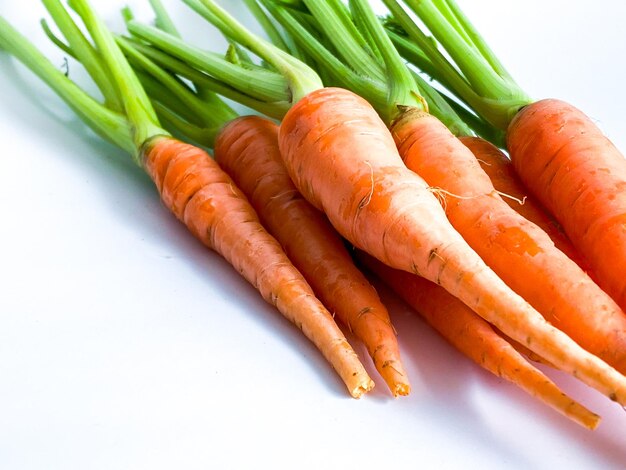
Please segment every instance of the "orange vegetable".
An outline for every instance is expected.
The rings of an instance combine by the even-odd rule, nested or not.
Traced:
[[[393,269],[362,252],[357,252],[357,258],[414,309],[453,346],[477,364],[492,373],[513,383],[567,417],[588,428],[593,429],[599,424],[600,418],[567,396],[546,376],[534,367],[488,324],[465,305],[440,287],[425,279],[409,273]]]
[[[469,148],[478,160],[481,167],[489,177],[495,189],[504,195],[503,200],[514,210],[525,218],[539,227],[551,238],[557,248],[564,253],[584,270],[589,273],[588,264],[574,247],[563,231],[562,227],[545,209],[523,184],[516,172],[510,159],[496,146],[481,138],[463,136],[459,138],[463,144]]]
[[[589,351],[622,372],[626,372],[626,316],[615,302],[592,281],[590,277],[563,253],[556,248],[550,238],[539,228],[511,209],[498,194],[473,154],[434,117],[420,112],[407,114],[394,124],[392,132],[406,165],[424,178],[429,185],[444,190],[440,195],[449,220],[470,245],[482,258],[511,288],[525,299],[551,323]]]
[[[586,352],[562,332],[547,323],[542,316],[503,282],[466,243],[458,232],[450,225],[440,204],[425,181],[405,167],[399,155],[393,139],[374,109],[364,100],[351,92],[336,88],[326,88],[311,92],[295,104],[285,116],[279,132],[280,150],[289,173],[297,188],[314,206],[324,211],[337,231],[354,245],[394,268],[418,274],[439,284],[507,335],[523,344],[561,369],[577,377],[618,402],[626,405],[626,378],[598,358]]]
[[[571,105],[558,100],[544,100],[529,105],[518,112],[508,128],[507,143],[515,169],[526,185],[541,202],[557,219],[576,248],[585,256],[600,284],[616,301],[622,308],[626,310],[626,278],[623,274],[626,263],[626,159],[610,141],[586,115]]]
[[[154,137],[143,149],[144,166],[156,185],[166,206],[176,215],[202,243],[221,254],[244,278],[259,290],[265,300],[276,307],[283,315],[300,328],[307,337],[316,345],[342,378],[351,394],[357,398],[372,388],[373,384],[353,350],[329,313],[315,296],[302,276],[291,263],[276,240],[262,227],[254,210],[228,175],[202,150],[168,137]]]
[[[380,300],[374,288],[356,267],[342,240],[332,227],[324,215],[313,207],[300,195],[287,174],[278,149],[278,126],[269,120],[256,116],[247,116],[235,120],[226,125],[217,137],[214,150],[215,159],[231,177],[248,198],[266,228],[280,242],[289,258],[309,283],[320,300],[332,312],[365,344],[377,369],[388,385],[394,396],[409,394],[410,388],[405,369],[401,362],[397,339],[387,310]]]

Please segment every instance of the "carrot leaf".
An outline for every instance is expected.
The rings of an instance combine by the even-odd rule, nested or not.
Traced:
[[[109,75],[116,85],[123,103],[125,112],[133,127],[133,138],[137,149],[133,154],[138,162],[144,143],[156,135],[167,134],[161,127],[156,114],[145,91],[118,46],[112,34],[97,15],[87,0],[69,0],[69,5],[78,13],[94,41],[103,59]]]
[[[132,35],[155,46],[168,54],[248,95],[262,101],[289,101],[290,97],[288,84],[286,79],[278,73],[262,69],[251,71],[229,62],[222,56],[202,50],[185,42],[179,38],[151,26],[143,24],[133,20],[126,25]]]
[[[134,151],[135,147],[132,137],[131,127],[125,116],[107,108],[86,93],[56,67],[27,39],[12,27],[10,23],[0,16],[0,49],[14,56],[58,94],[87,125],[93,129],[96,133],[110,142],[130,152]]]
[[[42,0],[42,2],[59,29],[68,42],[69,47],[76,59],[80,61],[100,90],[104,97],[106,106],[120,112],[124,109],[119,96],[117,88],[106,72],[106,68],[98,52],[93,46],[85,37],[66,9],[59,0]],[[50,30],[45,22],[42,25],[48,36],[53,37]],[[52,41],[59,45],[54,39]]]
[[[270,117],[281,118],[289,108],[289,103],[285,101],[267,102],[259,100],[240,91],[226,83],[207,74],[191,66],[174,56],[162,50],[133,39],[125,38],[126,43],[132,43],[134,49],[138,51],[165,70],[193,82],[199,95],[206,99],[217,94],[256,110]]]
[[[291,103],[295,103],[311,92],[323,87],[321,80],[315,71],[307,65],[279,48],[252,33],[212,0],[200,0],[203,6],[220,20],[214,25],[219,28],[221,23],[227,28],[220,28],[224,34],[228,35],[231,39],[258,56],[277,70],[286,80],[289,86],[289,91],[291,95]],[[182,0],[187,3],[191,0]]]
[[[472,107],[485,120],[498,129],[505,130],[513,116],[524,106],[530,103],[530,99],[511,77],[453,0],[404,0],[404,4],[418,16],[446,51],[450,59],[442,54],[437,45],[416,24],[400,4],[399,0],[382,0],[411,40],[415,42],[437,69],[449,89]]]

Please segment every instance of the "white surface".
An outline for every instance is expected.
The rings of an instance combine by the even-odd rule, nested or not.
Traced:
[[[626,416],[619,407],[571,379],[550,373],[566,390],[605,417],[596,433],[581,429],[507,383],[484,372],[451,349],[405,307],[385,291],[414,389],[410,397],[393,400],[381,380],[373,393],[358,401],[349,398],[342,384],[314,348],[219,257],[203,248],[161,205],[148,178],[122,153],[92,136],[49,90],[12,60],[0,54],[0,139],[3,144],[0,190],[0,469],[15,469],[388,468],[403,463],[411,468],[608,469],[626,466]],[[588,111],[621,149],[626,149],[623,112],[626,71],[623,64],[625,2],[459,0],[521,84],[533,97],[561,97]],[[37,2],[0,0],[0,11],[61,65],[62,55],[47,45],[36,23],[43,12]],[[214,33],[177,1],[168,2],[179,23],[188,27],[186,35],[211,47],[221,47]],[[117,11],[123,1],[93,1],[111,25],[120,26]],[[71,65],[71,75],[84,82],[76,64]],[[145,0],[129,2],[145,13]],[[241,3],[228,1],[236,12]],[[364,357],[374,379],[377,374]]]

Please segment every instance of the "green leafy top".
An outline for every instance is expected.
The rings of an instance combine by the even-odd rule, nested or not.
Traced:
[[[395,26],[392,30],[391,36],[397,39],[403,36],[418,46],[430,63],[426,65],[423,59],[410,53],[404,55],[419,67],[429,68],[440,82],[470,106],[484,119],[498,129],[505,130],[512,119],[522,107],[530,103],[531,99],[516,83],[457,5],[454,0],[403,0],[404,8],[399,0],[383,0],[393,16]],[[435,40],[427,35],[408,14],[405,6],[413,11],[422,21],[433,35]],[[437,42],[443,47],[448,56],[442,53]]]
[[[366,1],[352,0],[345,6],[340,0],[306,1],[296,9],[285,6],[284,1],[270,0],[258,0],[281,25],[288,36],[307,53],[311,65],[322,71],[327,85],[343,86],[366,98],[378,111],[381,116],[389,123],[407,108],[414,107],[426,109],[447,125],[457,135],[473,135],[472,131],[456,111],[466,112],[469,117],[476,117],[456,102],[447,100],[426,81],[409,69]],[[364,62],[366,57],[370,71],[358,65],[359,61],[352,58],[359,47]],[[489,126],[483,126],[479,118],[474,123],[481,133],[491,135]],[[344,46],[353,43],[349,49]]]
[[[55,37],[47,23],[42,22],[45,32],[62,48],[83,63],[104,97],[104,103],[99,102],[87,94],[72,81],[53,66],[43,54],[4,19],[0,17],[0,47],[17,58],[49,85],[94,131],[111,142],[132,153],[136,162],[141,165],[140,156],[144,144],[154,136],[168,134],[162,128],[147,96],[137,77],[119,49],[113,36],[95,12],[87,0],[69,0],[69,5],[81,19],[92,41],[85,37],[67,9],[59,0],[43,0],[44,4],[68,44]]]
[[[190,68],[166,55],[134,39],[119,36],[117,40],[120,47],[125,54],[151,99],[158,115],[167,128],[206,147],[213,147],[217,134],[224,125],[237,117],[237,113],[212,91],[213,86],[207,87],[205,81],[197,77],[200,73],[192,69],[187,74],[193,85],[191,86],[179,78],[175,73],[166,69],[168,65],[172,68],[184,71]],[[159,0],[151,0],[156,19],[157,28],[179,38],[180,36],[171,18]],[[127,22],[134,20],[132,12],[127,6],[122,12]],[[240,53],[233,48],[228,51],[234,51],[236,58],[240,61]],[[159,60],[166,65],[161,67]]]

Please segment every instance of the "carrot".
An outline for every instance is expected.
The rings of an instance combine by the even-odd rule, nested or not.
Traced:
[[[544,232],[514,211],[502,200],[470,150],[449,131],[443,123],[417,106],[411,106],[410,98],[422,93],[451,127],[461,131],[462,127],[455,124],[460,120],[452,111],[444,112],[446,103],[425,83],[411,76],[379,23],[375,19],[371,26],[372,43],[385,58],[384,63],[394,80],[386,84],[389,98],[382,106],[373,91],[364,94],[388,123],[404,163],[422,177],[444,204],[447,216],[454,227],[497,275],[541,313],[555,326],[566,333],[581,345],[621,371],[626,371],[626,317],[618,306],[580,268],[558,249]],[[340,41],[351,36],[338,25],[324,39],[334,42],[342,53]],[[318,52],[317,60],[333,70],[332,60],[317,50],[324,46],[311,46],[311,52]],[[319,22],[326,22],[318,3],[305,1]],[[288,25],[305,44],[315,41],[299,31],[296,25],[283,19],[283,24]],[[354,1],[354,13],[367,22],[368,8]],[[357,91],[361,91],[349,81],[337,73],[337,81]],[[402,106],[397,106],[396,99],[402,99]],[[373,74],[369,78],[376,83],[377,77]],[[395,108],[395,116],[388,113]],[[343,52],[346,59],[350,53]]]
[[[365,100],[343,89],[326,88],[310,93],[293,106],[284,118],[279,134],[279,143],[283,159],[295,185],[312,204],[326,213],[334,227],[354,245],[392,267],[420,275],[440,285],[510,337],[520,342],[561,369],[574,375],[620,403],[626,403],[626,378],[597,358],[583,350],[561,331],[546,323],[542,317],[487,267],[482,260],[450,225],[438,201],[425,181],[406,168],[387,129],[374,110]]]
[[[528,106],[518,113],[509,126],[507,137],[507,143],[515,168],[526,185],[557,218],[576,247],[587,259],[600,284],[616,301],[622,308],[626,309],[626,280],[622,273],[626,259],[626,160],[623,155],[585,114],[569,104],[556,100],[543,100]]]
[[[216,140],[214,151],[215,159],[232,178],[248,198],[258,214],[263,224],[280,242],[289,258],[304,276],[324,305],[331,311],[363,341],[377,369],[388,385],[394,396],[409,394],[410,388],[405,369],[401,362],[397,339],[387,311],[373,287],[355,266],[341,239],[334,230],[324,215],[311,206],[298,192],[289,178],[279,153],[278,144],[278,126],[269,120],[254,115],[233,120],[223,128]]]
[[[15,56],[41,78],[70,105],[84,121],[100,135],[132,154],[135,163],[144,168],[154,181],[165,204],[202,242],[222,255],[251,283],[259,290],[263,297],[300,328],[334,367],[354,397],[358,397],[372,388],[373,383],[331,315],[314,295],[310,287],[289,260],[276,240],[264,230],[251,206],[233,182],[203,150],[176,140],[161,127],[145,91],[116,43],[113,36],[86,0],[72,0],[72,6],[80,17],[94,44],[86,40],[61,3],[56,0],[46,0],[46,6],[69,43],[69,47],[80,61],[91,61],[89,72],[101,71],[106,74],[98,78],[105,100],[104,105],[93,99],[62,73],[4,19],[0,17],[0,47]]]
[[[626,281],[620,271],[626,264],[626,196],[622,195],[626,184],[626,163],[624,157],[587,116],[573,106],[558,100],[533,101],[517,84],[454,0],[403,0],[420,18],[448,55],[443,55],[430,38],[409,17],[396,0],[384,0],[408,36],[422,49],[449,87],[487,121],[496,127],[507,132],[507,145],[512,162],[525,185],[556,218],[575,247],[587,261],[602,288],[609,293],[622,309],[626,309]]]
[[[466,136],[458,137],[464,145],[470,149],[477,159],[481,167],[489,177],[495,189],[502,195],[505,202],[523,217],[541,228],[551,239],[557,248],[580,266],[584,271],[589,272],[588,264],[574,247],[565,234],[560,224],[552,217],[523,184],[516,172],[510,159],[496,146],[481,138]]]
[[[552,324],[569,335],[582,346],[623,373],[626,372],[626,316],[616,303],[604,292],[572,261],[555,247],[551,239],[539,228],[511,209],[498,194],[473,154],[436,119],[423,113],[407,113],[393,124],[392,132],[406,165],[423,177],[430,186],[443,189],[440,195],[448,218],[469,244],[502,279],[541,313]]]
[[[312,341],[333,366],[355,398],[370,390],[373,384],[356,355],[335,323],[332,317],[316,297],[300,273],[291,263],[276,240],[262,227],[254,210],[229,176],[202,149],[165,137],[157,137],[144,147],[143,156],[146,170],[155,183],[167,208],[175,214],[202,243],[221,254],[240,274],[258,290],[266,301],[274,306]]]
[[[395,268],[417,273],[437,282],[510,337],[522,343],[557,367],[577,377],[620,403],[626,403],[626,378],[595,356],[585,351],[562,332],[547,323],[544,318],[501,280],[468,245],[449,223],[441,206],[424,180],[406,168],[395,147],[393,139],[373,108],[364,100],[345,90],[323,87],[313,70],[292,56],[252,34],[212,0],[184,0],[193,8],[211,21],[232,41],[243,45],[273,67],[264,70],[265,81],[251,86],[249,74],[255,69],[238,66],[236,62],[217,64],[215,58],[154,29],[131,21],[128,26],[131,33],[197,68],[255,99],[258,106],[281,101],[290,105],[279,130],[279,147],[289,174],[301,194],[318,209],[322,210],[339,233],[353,244]],[[390,42],[374,13],[364,0],[354,0],[352,4],[361,24],[374,40],[376,48],[371,54],[363,47],[363,37],[355,37],[350,50],[358,54],[349,61],[357,71],[352,71],[326,49],[303,48],[304,52],[320,63],[327,59],[333,63],[332,77],[339,80],[343,71],[360,92],[370,92],[382,116],[390,120],[409,109],[426,110],[425,100],[418,92],[405,86],[415,80],[400,58],[384,57],[384,64],[373,60]],[[305,0],[306,7],[328,13],[332,22],[331,33],[344,25],[346,15],[334,14],[328,2]],[[341,49],[345,35],[336,34],[333,45]],[[388,81],[389,88],[380,86],[380,77]],[[378,79],[374,82],[368,75],[368,69]]]
[[[418,276],[391,268],[362,252],[356,252],[357,259],[375,274],[410,306],[424,318],[429,325],[433,328],[454,347],[484,369],[511,382],[565,416],[590,429],[594,429],[599,423],[600,418],[564,394],[550,379],[524,359],[522,355],[487,323],[464,304],[437,285]]]

